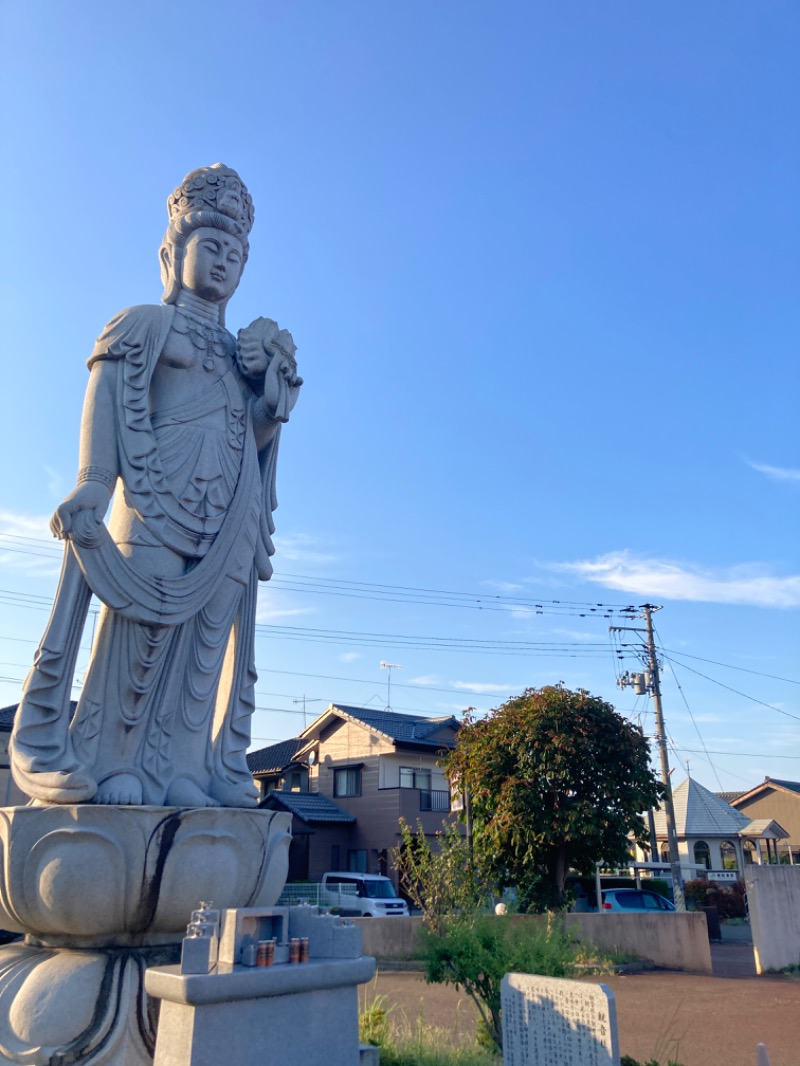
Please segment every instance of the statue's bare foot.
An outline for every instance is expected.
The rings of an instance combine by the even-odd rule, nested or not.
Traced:
[[[119,805],[143,805],[143,792],[141,783],[135,775],[124,773],[119,773],[109,777],[100,783],[94,796],[92,802],[96,804]]]
[[[253,808],[257,806],[259,799],[259,793],[253,783],[253,779],[248,775],[247,777],[236,781],[215,780],[212,784],[212,791],[219,805],[226,807],[243,808]]]
[[[165,803],[169,806],[188,808],[211,807],[216,807],[220,805],[217,800],[203,791],[198,785],[186,778],[179,778],[173,781],[168,790]]]

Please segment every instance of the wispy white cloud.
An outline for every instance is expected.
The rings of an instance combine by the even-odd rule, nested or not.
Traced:
[[[527,619],[534,615],[534,610],[528,607],[522,606],[509,606],[507,609],[514,618],[522,620]]]
[[[492,693],[501,693],[515,690],[515,686],[504,684],[476,682],[458,681],[454,681],[451,686],[457,690],[473,692],[477,694]]]
[[[294,607],[286,596],[277,597],[271,596],[268,587],[260,586],[258,602],[256,613],[256,622],[260,624],[267,624],[276,623],[288,618],[293,618],[315,613],[312,607]]]
[[[276,558],[282,567],[289,563],[294,567],[299,565],[311,569],[320,569],[325,568],[338,561],[338,557],[331,552],[321,550],[319,539],[311,535],[300,533],[284,534],[275,536]]]
[[[627,550],[603,554],[593,559],[554,564],[555,569],[566,572],[607,588],[629,592],[641,598],[657,598],[784,608],[800,606],[800,575],[776,576],[764,564],[747,564],[726,569],[713,570],[671,560],[640,557]]]
[[[47,478],[46,488],[50,495],[59,500],[66,494],[64,486],[64,481],[62,473],[49,466],[46,465],[42,467]]]
[[[441,684],[440,679],[434,675],[422,675],[410,679],[408,683],[423,686],[437,686]]]
[[[49,528],[49,516],[32,515],[0,510],[0,566],[15,573],[33,577],[56,577],[60,570],[63,553],[63,546],[52,537]]]
[[[482,583],[499,595],[510,595],[524,591],[524,585],[520,583],[501,580],[487,580]]]
[[[349,651],[349,652],[340,653],[339,660],[345,663],[350,663],[355,661],[362,657],[361,652]]]
[[[800,483],[800,469],[787,468],[777,467],[765,464],[761,464],[749,461],[751,468],[773,480],[796,483]]]
[[[565,628],[555,628],[550,631],[551,635],[561,637],[573,641],[578,641],[597,642],[597,632],[593,633],[586,631],[582,631]]]
[[[0,510],[0,532],[11,535],[45,540],[49,542],[53,540],[49,527],[50,516],[31,515],[2,510]]]

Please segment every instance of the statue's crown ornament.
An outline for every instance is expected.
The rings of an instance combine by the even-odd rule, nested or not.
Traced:
[[[252,227],[254,216],[252,197],[236,171],[219,162],[211,166],[199,168],[189,173],[169,197],[167,203],[170,223],[177,222],[181,217],[197,211],[215,211],[230,218],[241,231],[240,236],[246,239]]]

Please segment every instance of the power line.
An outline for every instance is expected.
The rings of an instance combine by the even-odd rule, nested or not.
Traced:
[[[705,742],[694,716],[684,691],[677,676],[674,672],[674,663],[669,657],[665,655],[666,661],[670,663],[673,668],[673,676],[678,689],[701,744],[704,750],[706,750]],[[715,766],[706,751],[708,758],[708,763],[714,773],[718,784],[721,791],[722,789],[722,784]],[[662,646],[659,651],[664,654]]]
[[[760,676],[775,680],[797,685],[800,685],[800,680],[791,679],[743,667],[717,661],[690,654],[685,652],[677,652],[667,649],[662,646],[660,650],[665,653],[678,656],[682,658],[690,658],[694,660],[709,663],[727,668]]]
[[[704,674],[686,664],[679,664],[684,668],[725,689],[734,693],[739,696],[764,707],[791,718],[800,721],[800,716],[791,713],[780,708],[751,696]]]
[[[273,575],[271,584],[286,591],[303,592],[396,602],[426,604],[443,607],[460,607],[477,610],[501,611],[507,613],[509,609],[526,609],[536,614],[552,613],[570,617],[611,617],[618,614],[629,617],[639,609],[628,604],[610,604],[588,601],[555,600],[540,597],[464,592],[417,586],[404,586],[385,583],[355,581],[341,578],[330,578],[285,572]],[[0,532],[0,541],[9,540],[27,547],[13,547],[3,544],[0,550],[54,559],[61,554],[61,549],[44,539]],[[44,553],[32,550],[30,546],[47,548]]]
[[[478,653],[521,655],[585,655],[589,657],[605,656],[607,649],[606,644],[578,641],[537,641],[497,640],[481,638],[467,638],[358,631],[332,630],[313,627],[284,626],[276,624],[261,623],[256,626],[256,632],[273,638],[301,640],[319,643],[354,644],[362,646],[382,646],[388,643],[400,647],[414,647],[429,650],[451,650]]]
[[[800,760],[800,755],[781,755],[773,753],[761,753],[715,750],[702,749],[708,754],[739,757],[746,758],[773,759]],[[678,745],[679,750],[693,754],[704,754],[701,751]]]

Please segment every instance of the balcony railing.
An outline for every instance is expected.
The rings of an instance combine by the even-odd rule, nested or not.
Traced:
[[[420,811],[450,812],[450,794],[449,790],[419,790]]]

